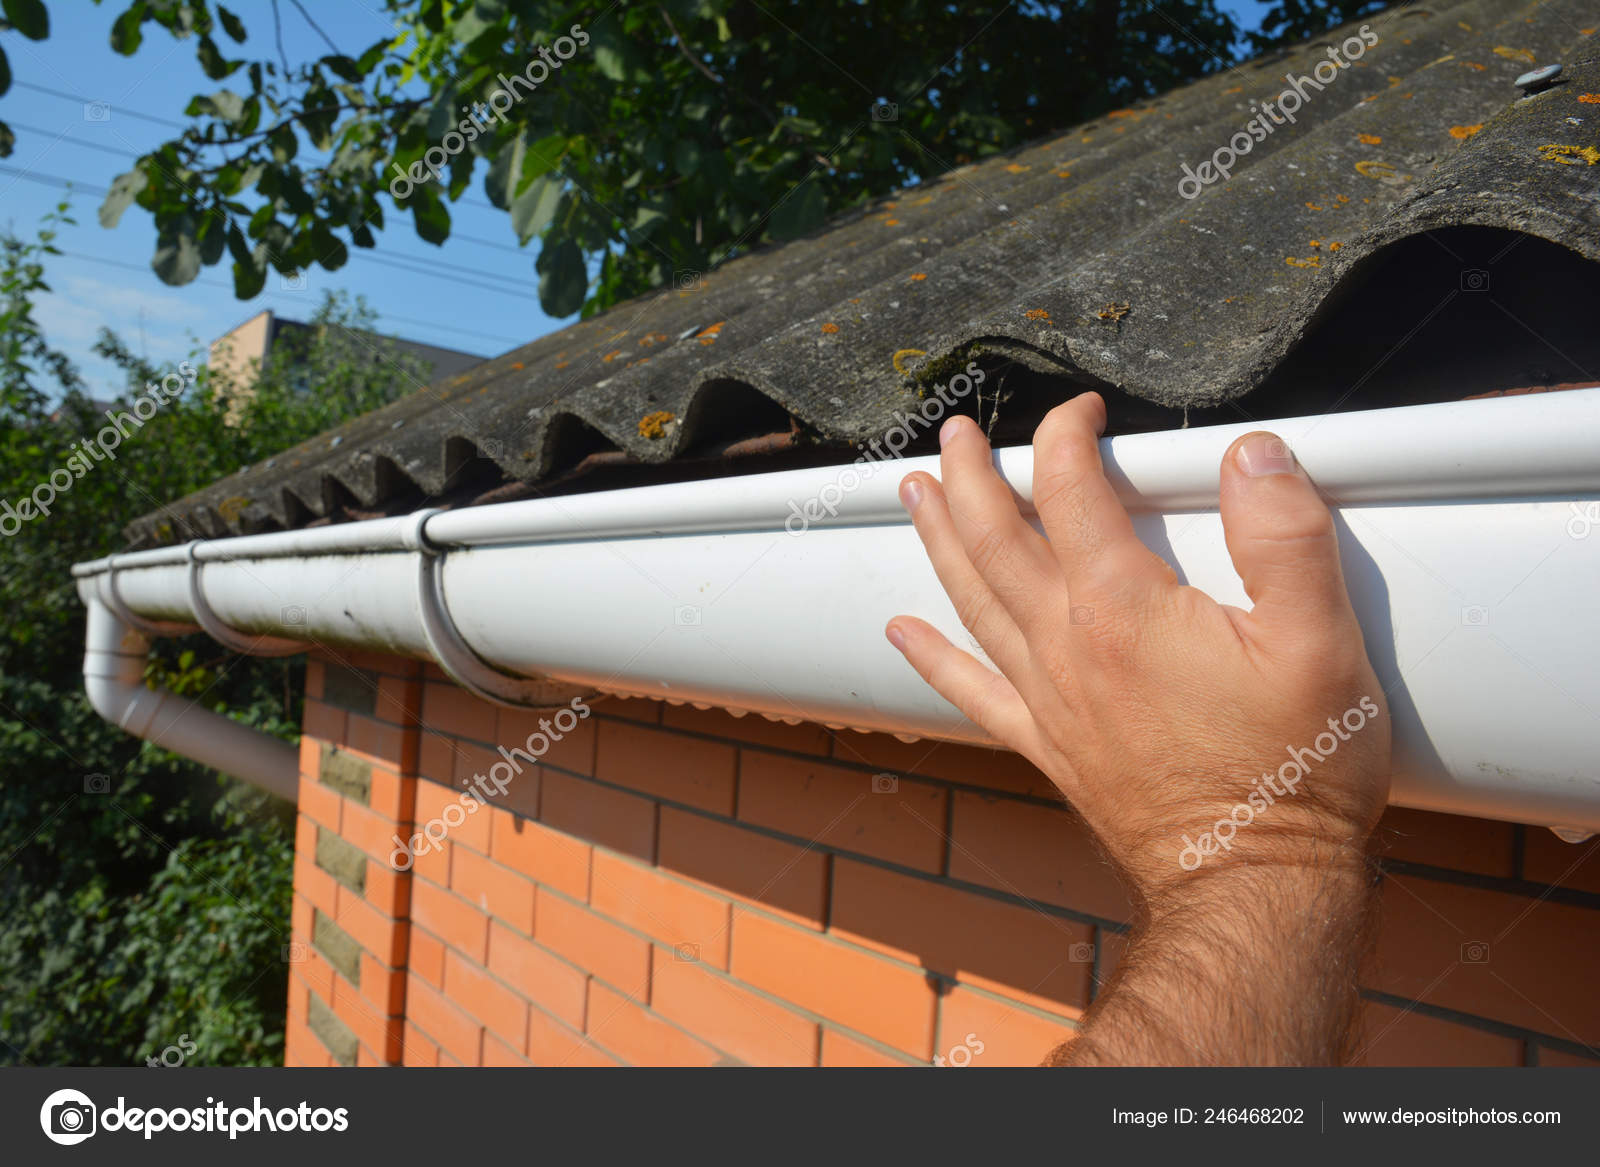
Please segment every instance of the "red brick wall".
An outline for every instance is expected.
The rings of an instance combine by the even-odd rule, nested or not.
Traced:
[[[305,718],[286,1062],[290,1064],[525,1065],[916,1065],[939,1059],[978,1066],[1034,1064],[1072,1029],[1119,957],[1129,908],[1120,887],[1042,777],[1016,756],[633,700],[595,700],[592,714],[403,875],[389,865],[393,839],[438,816],[457,791],[535,729],[535,716],[484,704],[411,661],[355,654],[311,665]],[[1600,1000],[1588,988],[1600,959],[1600,857],[1536,829],[1395,810],[1382,827],[1388,852],[1380,943],[1368,983],[1364,1059],[1373,1064],[1585,1064],[1600,1041]]]

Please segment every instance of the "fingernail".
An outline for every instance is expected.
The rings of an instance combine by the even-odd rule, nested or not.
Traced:
[[[921,504],[924,492],[920,483],[914,479],[909,478],[902,482],[899,493],[902,504],[908,512],[913,512]]]
[[[905,640],[904,633],[898,625],[890,624],[886,629],[886,636],[889,641],[897,650],[904,651],[905,647]]]
[[[939,437],[941,448],[947,446],[955,437],[959,431],[963,420],[960,416],[949,418],[941,427]]]
[[[1236,459],[1239,467],[1246,476],[1253,477],[1296,473],[1297,463],[1293,453],[1283,440],[1271,434],[1260,433],[1251,435],[1237,448]]]

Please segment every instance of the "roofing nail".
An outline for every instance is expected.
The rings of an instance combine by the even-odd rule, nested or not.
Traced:
[[[341,444],[343,440],[343,435],[337,435],[332,438],[329,444],[330,448],[335,448]]]
[[[1515,84],[1524,91],[1525,95],[1531,95],[1547,88],[1559,77],[1563,68],[1561,64],[1553,64],[1529,71],[1516,78]]]
[[[405,419],[397,419],[391,423],[391,429],[398,429],[404,426],[405,422]]]

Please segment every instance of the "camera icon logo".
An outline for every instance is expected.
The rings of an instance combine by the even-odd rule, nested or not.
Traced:
[[[700,959],[700,945],[692,943],[680,943],[674,946],[674,959],[680,962],[689,963],[698,963]]]
[[[295,272],[297,273],[280,275],[280,289],[285,292],[305,291],[309,283],[304,272]]]
[[[91,773],[84,776],[83,790],[85,794],[110,794],[110,776],[103,773]]]
[[[491,459],[498,459],[504,456],[505,448],[504,443],[498,439],[489,438],[478,441],[476,444],[481,456]]]
[[[1465,292],[1484,292],[1490,290],[1490,273],[1482,269],[1463,269],[1460,274],[1460,291]]]
[[[40,1115],[41,1128],[48,1139],[59,1145],[77,1145],[97,1132],[97,1107],[83,1092],[72,1089],[61,1089],[50,1094],[41,1106]]]
[[[674,617],[675,624],[681,628],[699,628],[702,624],[702,612],[700,608],[694,605],[680,605],[675,608]]]
[[[1461,621],[1464,626],[1471,627],[1486,627],[1489,622],[1489,608],[1480,605],[1464,606],[1461,610]]]
[[[1600,500],[1592,500],[1583,506],[1575,501],[1570,503],[1571,516],[1566,525],[1567,534],[1574,540],[1585,540],[1596,526],[1600,526]]]
[[[880,123],[894,122],[898,120],[898,104],[891,102],[876,102],[871,106],[870,115],[872,121]]]
[[[893,794],[898,792],[898,778],[895,774],[885,772],[874,774],[871,779],[871,792],[875,794]]]
[[[297,941],[291,941],[281,946],[281,958],[284,963],[304,963],[308,957],[307,947],[304,943]]]
[[[1093,961],[1095,956],[1095,947],[1092,943],[1080,942],[1071,945],[1069,949],[1069,960],[1078,963],[1088,963]]]
[[[1092,606],[1084,605],[1073,605],[1070,610],[1070,624],[1076,626],[1085,626],[1095,624],[1095,611]]]
[[[290,605],[280,608],[280,622],[286,626],[303,627],[307,621],[307,616],[305,608],[299,605]]]
[[[1460,955],[1461,964],[1488,964],[1490,957],[1490,946],[1487,942],[1479,941],[1468,941],[1461,944]]]
[[[111,116],[111,108],[108,103],[101,101],[93,101],[85,104],[83,108],[83,117],[86,122],[97,123],[104,123],[109,121]]]
[[[673,280],[675,288],[680,291],[698,290],[703,284],[702,274],[692,270],[680,270],[674,272]]]

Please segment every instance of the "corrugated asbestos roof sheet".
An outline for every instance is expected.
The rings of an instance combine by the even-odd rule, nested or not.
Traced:
[[[1473,225],[1532,234],[1600,262],[1600,7],[1594,3],[1485,1],[1407,6],[1367,21],[1380,40],[1319,92],[1310,86],[1293,124],[1278,125],[1222,180],[1188,201],[1179,194],[1180,164],[1200,165],[1286,89],[1285,75],[1306,76],[1357,31],[1353,26],[1295,50],[1249,63],[1008,155],[965,166],[837,220],[809,238],[742,256],[687,286],[643,297],[485,363],[213,485],[129,527],[136,544],[300,525],[355,513],[403,509],[451,494],[470,465],[484,486],[550,481],[596,451],[654,464],[793,425],[808,440],[838,446],[883,434],[933,380],[945,380],[976,344],[1037,374],[1104,384],[1160,406],[1202,407],[1235,400],[1265,382],[1344,280],[1379,251],[1422,232]],[[1558,85],[1524,99],[1513,80],[1528,69],[1555,61],[1566,66]],[[929,154],[928,172],[945,172],[946,161]]]

